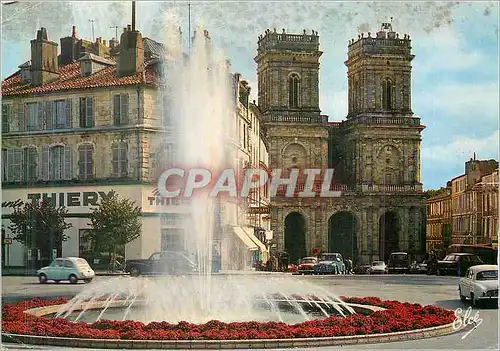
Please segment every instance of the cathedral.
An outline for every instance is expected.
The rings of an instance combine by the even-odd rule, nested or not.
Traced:
[[[349,41],[346,61],[348,85],[348,114],[343,122],[328,122],[328,116],[321,114],[319,103],[319,71],[321,54],[318,32],[297,34],[268,30],[259,37],[256,57],[258,81],[258,105],[263,116],[269,142],[269,165],[271,169],[286,169],[331,168],[335,170],[334,184],[331,189],[341,191],[341,197],[325,198],[319,196],[306,198],[288,197],[281,190],[271,200],[271,228],[273,232],[273,249],[288,251],[292,263],[314,251],[341,253],[344,258],[351,257],[357,264],[366,264],[376,260],[388,260],[390,253],[400,251],[408,252],[412,259],[422,259],[425,254],[425,240],[426,206],[420,179],[420,154],[421,132],[425,127],[411,109],[411,63],[413,59],[410,36],[397,34],[390,23],[383,23],[378,33],[362,33],[355,39]]]

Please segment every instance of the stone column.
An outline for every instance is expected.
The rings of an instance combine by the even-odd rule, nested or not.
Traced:
[[[400,217],[400,221],[399,244],[401,251],[409,251],[410,230],[413,230],[410,221],[411,221],[410,212],[410,208],[404,207],[399,209],[398,213]]]
[[[367,250],[370,264],[373,260],[373,216],[373,208],[374,207],[370,206],[366,208],[367,233],[366,241],[367,243]]]
[[[380,209],[377,207],[372,207],[372,246],[373,260],[379,260],[381,259],[380,254],[379,239],[380,241],[380,231],[379,224],[380,226],[379,219],[380,219],[379,212]]]

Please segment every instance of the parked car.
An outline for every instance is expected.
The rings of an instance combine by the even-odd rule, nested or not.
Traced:
[[[410,273],[417,274],[426,274],[427,272],[427,262],[425,261],[418,263],[415,261],[410,265]]]
[[[80,279],[87,283],[91,282],[95,275],[94,271],[85,259],[76,257],[66,257],[64,258],[56,258],[49,266],[43,267],[37,271],[39,282],[43,284],[50,280],[58,283],[61,281],[68,281],[72,284],[76,284]]]
[[[295,273],[298,274],[311,274],[315,271],[313,271],[313,267],[317,262],[317,258],[315,257],[305,257],[300,260],[300,261],[297,269]]]
[[[126,260],[124,271],[134,277],[141,275],[150,275],[165,274],[180,275],[193,273],[197,271],[197,265],[184,254],[176,251],[164,251],[154,253],[147,259],[138,259]]]
[[[394,252],[390,254],[390,258],[388,264],[388,273],[409,273],[410,271],[410,266],[409,257],[408,253],[404,252]]]
[[[294,264],[289,264],[287,268],[287,272],[291,272],[292,273],[297,272],[298,268],[298,265]]]
[[[315,265],[313,267],[314,274],[346,274],[346,266],[340,253],[324,253],[320,255],[319,262]]]
[[[459,280],[459,287],[458,287],[460,299],[465,302],[467,298],[470,298],[472,305],[475,306],[480,302],[492,302],[498,305],[498,291],[499,287],[498,278],[498,265],[476,265],[467,269],[464,277]]]
[[[367,273],[370,274],[383,274],[387,273],[388,269],[387,266],[384,261],[373,261],[371,266],[367,269]]]
[[[354,273],[357,274],[368,274],[368,271],[371,267],[371,265],[356,265],[354,268]]]
[[[436,271],[436,275],[447,275],[451,274],[457,276],[464,276],[468,268],[477,265],[483,264],[482,260],[478,256],[474,254],[464,253],[454,253],[446,256],[443,260],[439,260],[437,264]]]

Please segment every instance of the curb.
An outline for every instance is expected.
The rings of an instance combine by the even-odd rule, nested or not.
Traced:
[[[110,339],[92,339],[36,336],[2,333],[2,341],[22,343],[34,345],[57,346],[62,346],[80,348],[129,349],[274,349],[278,348],[317,347],[393,342],[420,339],[441,336],[454,333],[453,322],[446,325],[416,330],[381,334],[362,335],[331,337],[309,338],[281,339],[224,340],[132,340]]]

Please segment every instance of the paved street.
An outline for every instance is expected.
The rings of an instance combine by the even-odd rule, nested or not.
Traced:
[[[386,275],[379,276],[292,276],[287,279],[302,279],[326,289],[338,295],[355,296],[375,296],[385,299],[390,299],[428,304],[434,304],[453,310],[460,307],[465,310],[468,306],[461,303],[458,298],[457,287],[458,277],[441,277],[421,275]],[[460,339],[465,332],[461,332],[443,337],[414,341],[379,344],[360,345],[355,347],[327,347],[322,350],[347,349],[466,349],[498,349],[498,309],[485,307],[477,309],[483,321],[481,325],[463,340]],[[38,283],[36,278],[16,277],[3,277],[2,284],[4,301],[33,296],[45,297],[54,296],[67,296],[78,293],[84,288],[85,284],[72,285],[63,283],[42,285]],[[23,350],[30,349],[67,351],[69,348],[43,347],[34,347],[4,344],[4,348],[8,350]],[[111,279],[108,277],[97,277],[96,281],[104,279]]]

